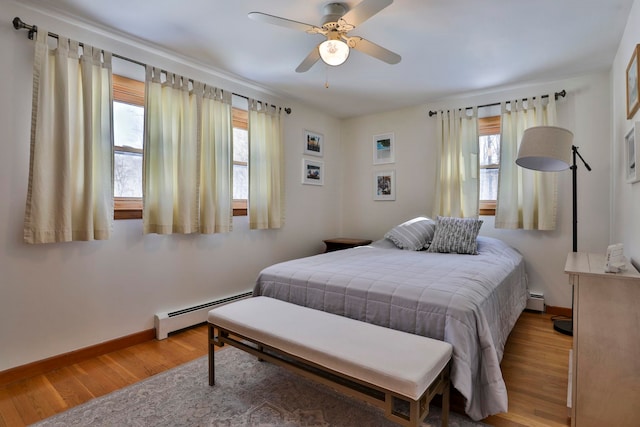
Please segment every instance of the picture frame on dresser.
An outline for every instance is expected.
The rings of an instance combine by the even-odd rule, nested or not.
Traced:
[[[303,154],[313,156],[319,157],[323,157],[324,142],[324,138],[323,134],[305,129],[303,132]]]
[[[638,81],[640,73],[640,64],[639,60],[640,44],[637,44],[634,48],[632,55],[626,70],[626,104],[627,118],[628,120],[632,119],[640,106],[640,86]]]
[[[625,165],[625,177],[627,182],[632,184],[640,181],[640,175],[637,167],[640,155],[639,156],[637,144],[640,139],[640,122],[636,122],[625,136],[624,141]]]

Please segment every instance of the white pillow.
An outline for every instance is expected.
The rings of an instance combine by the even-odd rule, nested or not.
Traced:
[[[424,249],[428,247],[433,237],[436,224],[434,220],[426,217],[417,217],[396,226],[386,233],[384,237],[392,241],[398,248],[416,251]]]
[[[438,216],[434,235],[431,243],[427,251],[429,252],[452,253],[477,255],[477,236],[483,221],[478,219],[470,218],[464,218],[444,217]]]

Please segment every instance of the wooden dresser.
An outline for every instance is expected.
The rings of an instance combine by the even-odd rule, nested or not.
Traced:
[[[571,382],[572,398],[571,418],[573,427],[610,426],[623,427],[640,426],[640,273],[629,263],[626,271],[618,274],[604,272],[605,254],[569,253],[565,267],[565,271],[574,287],[574,320]]]

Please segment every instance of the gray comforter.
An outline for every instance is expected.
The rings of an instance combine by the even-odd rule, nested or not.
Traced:
[[[272,265],[260,272],[253,295],[263,295],[383,326],[446,341],[453,345],[452,384],[466,399],[466,412],[471,418],[478,420],[493,414],[507,411],[507,394],[500,367],[506,339],[526,304],[527,295],[524,262],[521,254],[500,240],[478,236],[478,255],[443,254],[400,250],[387,240],[378,241],[371,245],[323,254]]]

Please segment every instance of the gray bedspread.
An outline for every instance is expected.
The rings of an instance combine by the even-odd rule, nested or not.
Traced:
[[[452,384],[466,399],[466,413],[476,421],[493,414],[508,411],[507,394],[500,367],[506,339],[526,304],[527,293],[524,261],[520,253],[500,240],[478,236],[478,255],[443,254],[400,250],[384,239],[371,245],[323,254],[276,264],[264,269],[259,275],[253,295],[262,295],[376,324],[449,342],[453,345]]]

